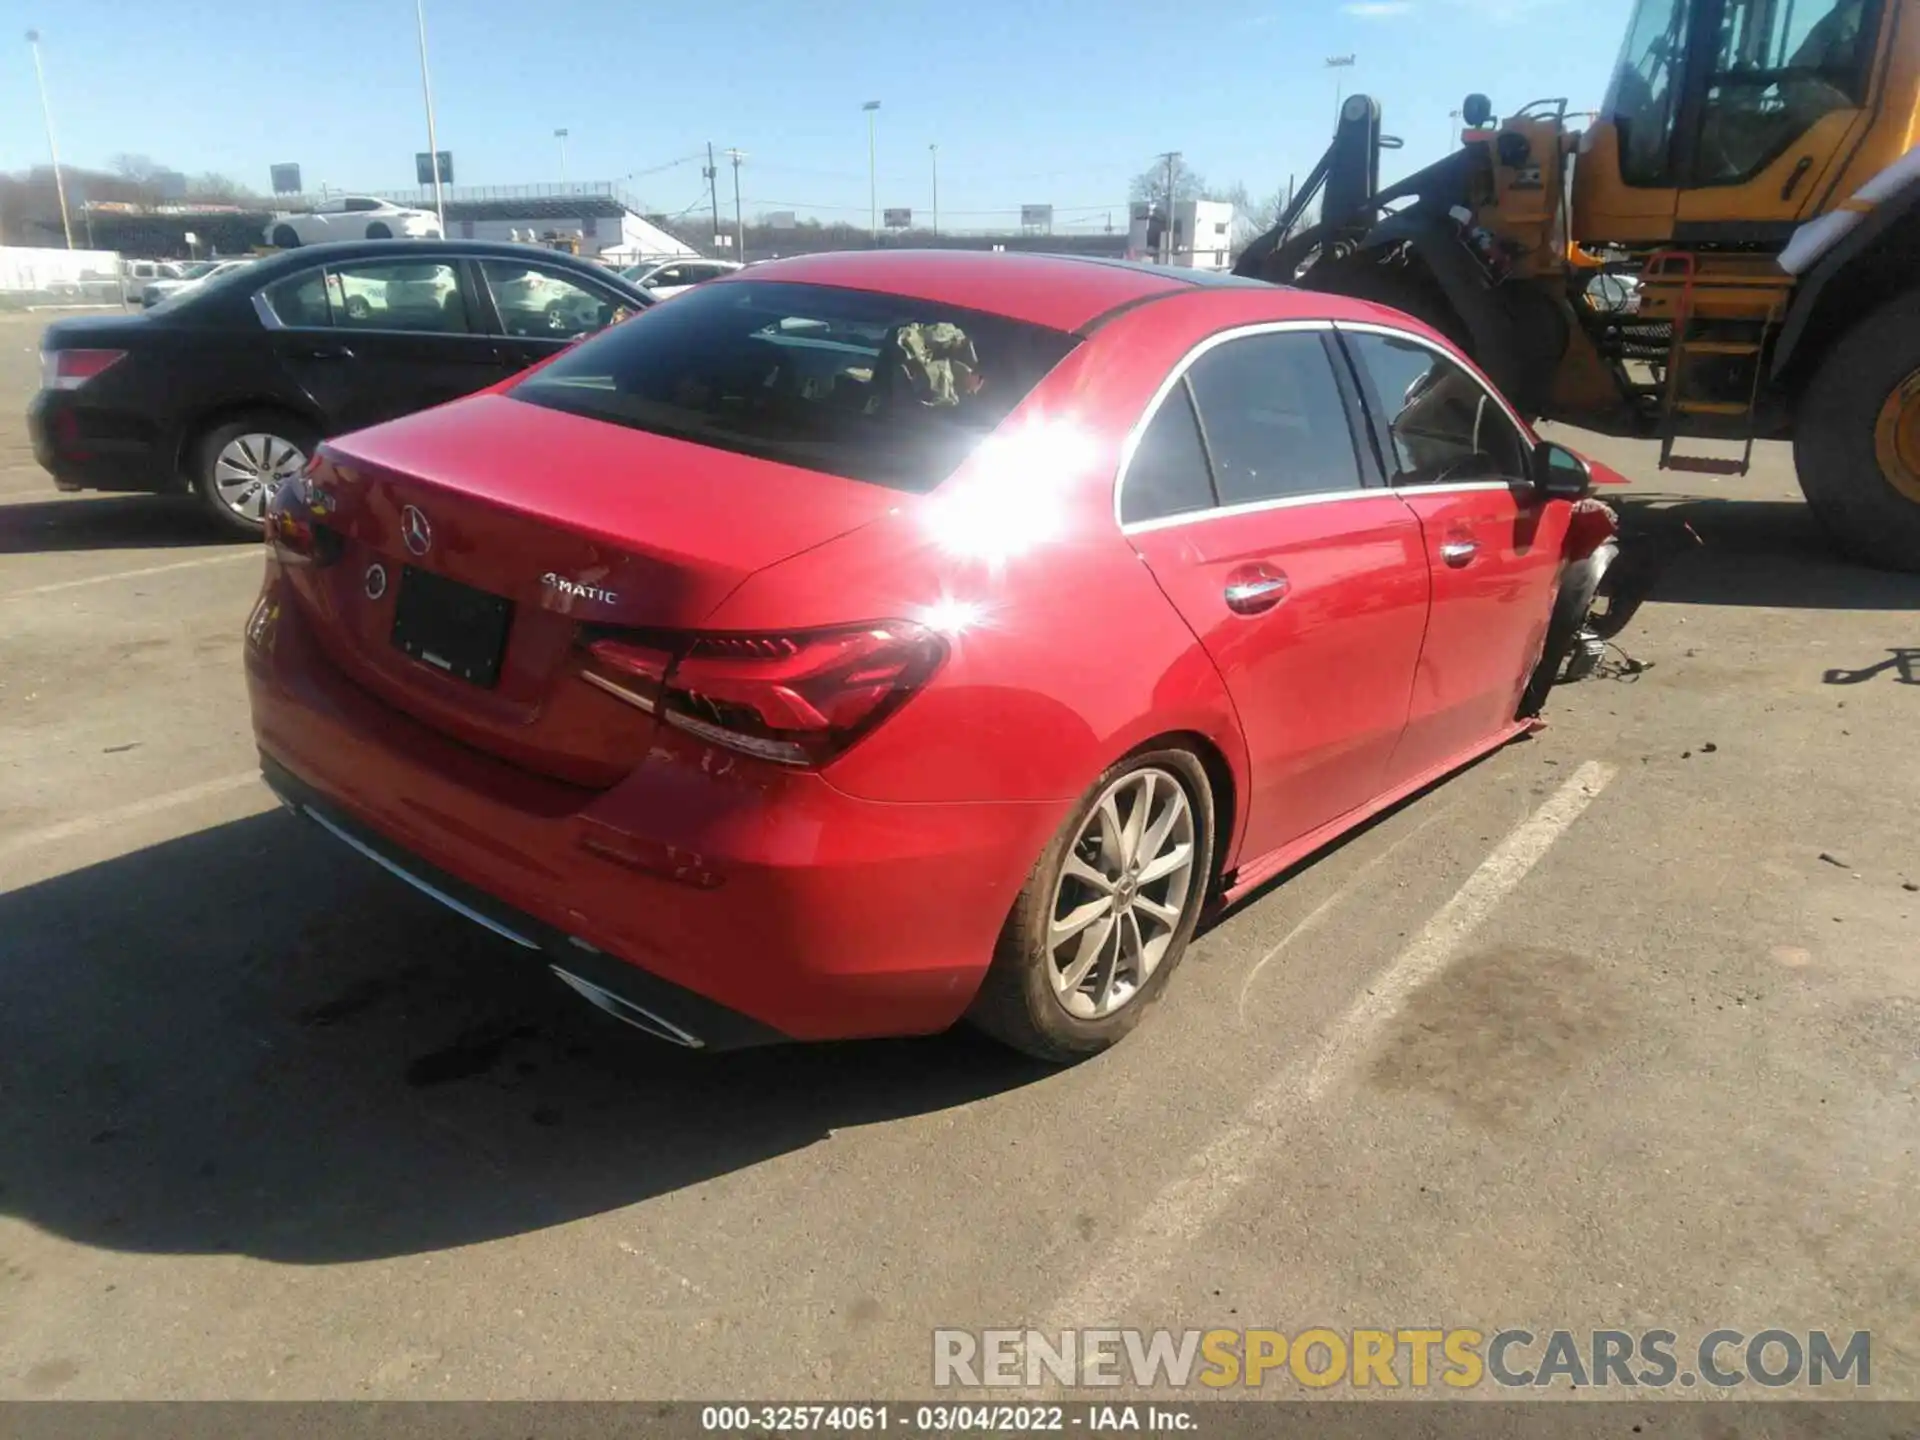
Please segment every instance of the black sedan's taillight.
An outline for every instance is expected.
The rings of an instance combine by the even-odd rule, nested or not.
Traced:
[[[42,387],[49,390],[77,390],[122,360],[128,352],[118,349],[88,348],[42,350]]]

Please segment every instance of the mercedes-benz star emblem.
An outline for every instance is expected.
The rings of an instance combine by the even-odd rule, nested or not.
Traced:
[[[384,566],[378,563],[369,565],[364,577],[364,593],[369,600],[376,601],[382,598],[387,589],[388,577]]]
[[[404,507],[401,518],[401,535],[408,550],[418,557],[426,554],[432,543],[432,531],[428,520],[418,508],[410,504]]]

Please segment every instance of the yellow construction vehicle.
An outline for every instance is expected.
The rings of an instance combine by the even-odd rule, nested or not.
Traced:
[[[1399,144],[1381,133],[1379,104],[1359,95],[1344,104],[1333,145],[1280,223],[1241,255],[1238,273],[1378,300],[1422,318],[1457,341],[1530,414],[1616,434],[1658,437],[1662,468],[1744,475],[1755,438],[1791,439],[1802,492],[1837,543],[1856,558],[1893,569],[1920,568],[1920,0],[1638,0],[1604,106],[1589,129],[1573,130],[1565,101],[1534,101],[1499,123],[1486,96],[1467,97],[1461,148],[1386,190],[1378,185],[1380,151]],[[1320,223],[1299,229],[1308,204],[1323,189]],[[1736,455],[1701,453],[1700,441],[1732,441]]]

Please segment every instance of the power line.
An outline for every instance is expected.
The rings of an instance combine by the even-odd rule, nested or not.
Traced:
[[[866,207],[824,204],[752,196],[754,204],[773,208],[857,214]],[[1019,215],[1023,207],[1016,205],[982,209],[953,209],[943,205],[942,214],[980,216]],[[1117,202],[1108,201],[1066,206],[1058,205],[1053,207],[1055,213],[1088,214],[1114,209]]]

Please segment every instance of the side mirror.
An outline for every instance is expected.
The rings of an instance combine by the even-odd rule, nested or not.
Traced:
[[[1493,108],[1491,100],[1484,94],[1474,93],[1468,95],[1463,102],[1462,117],[1468,128],[1479,129],[1484,127],[1493,116]]]
[[[1543,442],[1535,449],[1533,460],[1533,483],[1540,494],[1549,499],[1577,500],[1585,497],[1591,490],[1593,479],[1588,462],[1574,451],[1552,442]]]

